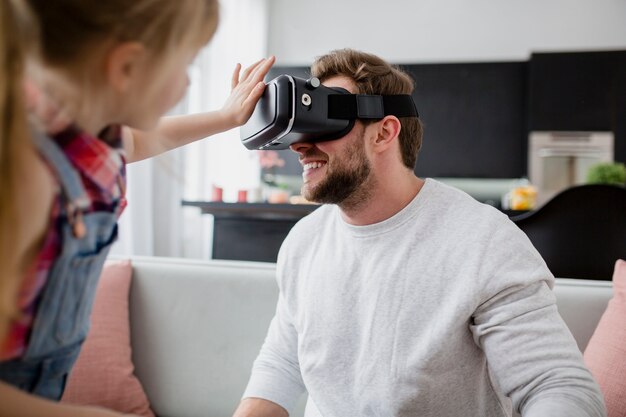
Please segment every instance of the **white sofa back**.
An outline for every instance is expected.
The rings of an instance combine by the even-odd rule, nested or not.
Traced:
[[[158,416],[187,417],[197,416],[210,417],[222,417],[231,416],[240,399],[250,374],[251,365],[257,355],[274,312],[278,292],[276,284],[274,264],[215,261],[206,262],[164,258],[134,258],[130,302],[131,336],[136,373],[143,385],[153,408]]]
[[[130,312],[133,352],[137,375],[143,384],[153,408],[159,417],[230,417],[239,402],[248,379],[252,363],[257,355],[274,312],[278,294],[275,278],[275,264],[234,261],[197,261],[168,258],[139,258],[133,258],[133,277],[130,299]],[[610,282],[574,280],[558,280],[555,291],[560,311],[575,337],[582,351],[585,347],[612,293]],[[303,416],[305,398],[303,398],[294,416]]]
[[[557,278],[554,290],[557,300],[557,304],[559,312],[571,331],[578,344],[579,350],[584,351],[601,317],[607,306],[609,300],[612,296],[612,281],[606,281]]]

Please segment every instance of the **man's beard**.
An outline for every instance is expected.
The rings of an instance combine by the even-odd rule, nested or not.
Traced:
[[[368,197],[370,190],[363,187],[370,175],[371,169],[370,164],[365,154],[363,147],[362,140],[357,140],[352,146],[346,149],[346,158],[334,161],[334,167],[329,163],[326,165],[327,173],[324,179],[320,183],[315,186],[310,188],[303,186],[303,195],[307,200],[324,204],[331,204],[346,205],[351,207],[357,205]]]

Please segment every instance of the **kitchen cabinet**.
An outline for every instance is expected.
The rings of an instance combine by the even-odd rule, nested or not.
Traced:
[[[276,262],[279,249],[292,227],[303,217],[311,213],[321,206],[314,204],[280,204],[258,203],[236,203],[189,201],[182,201],[182,205],[200,208],[202,214],[209,214],[214,216],[211,259],[255,261],[260,262]],[[503,211],[510,216],[520,215],[524,211]]]
[[[203,214],[210,214],[214,216],[213,229],[212,259],[239,260],[266,262],[276,262],[278,252],[283,241],[291,229],[300,219],[319,207],[318,205],[308,204],[304,205],[288,204],[208,202],[194,201],[183,201],[181,205],[198,207]]]
[[[597,52],[577,52],[533,53],[529,61],[528,94],[529,131],[612,131],[615,136],[615,160],[626,161],[626,51],[599,51]]]
[[[526,175],[527,118],[526,113],[526,92],[527,62],[487,62],[483,63],[453,63],[408,65],[404,67],[415,79],[414,99],[424,126],[424,139],[415,169],[416,175],[426,177],[480,178],[484,179],[505,178],[520,178]]]
[[[526,175],[527,130],[526,99],[527,62],[516,62],[452,63],[434,64],[405,64],[400,66],[412,76],[415,81],[414,100],[424,126],[424,137],[423,144],[415,169],[416,175],[424,177],[484,178],[519,178]],[[290,151],[277,151],[286,162],[285,166],[275,171],[281,175],[300,175],[301,171],[296,155]],[[306,78],[310,76],[307,67],[274,67],[267,78],[271,79],[281,74],[287,74]]]
[[[418,176],[428,177],[479,178],[516,178],[527,176],[528,133],[533,131],[613,131],[615,139],[614,158],[626,162],[626,51],[602,51],[597,52],[573,52],[533,53],[528,61],[468,63],[404,64],[400,66],[409,72],[415,81],[415,102],[425,127],[424,140],[415,170]],[[288,150],[279,152],[287,164],[275,172],[284,175],[301,175],[296,154]],[[278,67],[273,67],[268,79],[284,73],[306,78],[310,76],[307,67]]]

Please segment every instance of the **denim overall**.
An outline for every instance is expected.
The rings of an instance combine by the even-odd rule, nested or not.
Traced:
[[[76,360],[89,328],[91,311],[99,275],[108,252],[117,235],[117,215],[113,212],[82,213],[89,205],[89,200],[78,173],[58,146],[51,139],[34,135],[34,140],[41,154],[55,171],[62,189],[62,216],[56,227],[60,229],[61,245],[60,252],[48,274],[47,281],[41,294],[28,345],[22,357],[0,363],[0,379],[23,390],[54,400],[59,400],[63,393],[67,377]]]

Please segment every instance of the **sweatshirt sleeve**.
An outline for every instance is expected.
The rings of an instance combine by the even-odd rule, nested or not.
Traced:
[[[301,376],[297,353],[297,333],[291,321],[281,292],[277,305],[276,313],[271,323],[264,343],[258,356],[253,365],[251,377],[242,398],[259,398],[271,401],[283,407],[291,414],[298,399],[306,390]]]
[[[490,372],[495,383],[512,400],[514,409],[524,417],[606,417],[605,406],[598,386],[584,364],[582,356],[571,333],[557,311],[556,299],[551,289],[553,277],[530,243],[515,233],[495,233],[488,251],[490,260],[484,271],[488,280],[485,286],[488,297],[475,312],[471,328],[476,342],[485,352]]]

